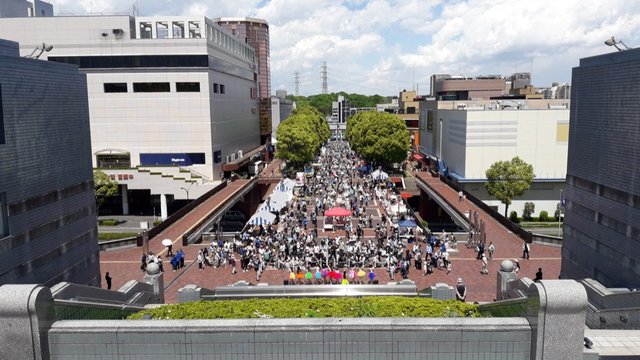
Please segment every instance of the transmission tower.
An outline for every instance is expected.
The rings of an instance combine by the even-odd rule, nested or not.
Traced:
[[[328,94],[328,90],[327,73],[327,68],[326,61],[323,61],[322,66],[322,94]]]
[[[295,96],[299,96],[299,73],[297,70],[294,74],[295,93]]]

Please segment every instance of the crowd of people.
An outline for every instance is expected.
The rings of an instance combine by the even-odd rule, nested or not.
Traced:
[[[451,264],[446,244],[451,236],[445,233],[439,237],[422,233],[418,227],[402,228],[390,222],[391,214],[385,213],[384,207],[379,206],[395,196],[393,185],[388,179],[373,176],[344,141],[332,141],[323,147],[316,162],[321,164],[312,176],[307,177],[287,206],[278,213],[277,223],[252,227],[238,234],[233,242],[226,242],[218,239],[200,251],[196,260],[200,268],[230,266],[233,273],[237,272],[236,261],[243,272],[255,271],[257,282],[267,268],[286,270],[289,274],[288,282],[294,284],[323,283],[376,283],[374,268],[385,268],[390,279],[395,280],[397,275],[407,279],[410,271],[418,271],[427,276],[437,268],[451,272]],[[332,218],[332,226],[326,231],[318,219],[324,216],[324,212],[334,207],[340,207],[350,211],[352,215]],[[369,229],[369,235],[365,237],[365,229]]]

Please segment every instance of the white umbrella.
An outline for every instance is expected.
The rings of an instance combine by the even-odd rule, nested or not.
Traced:
[[[163,240],[162,241],[162,245],[165,246],[171,246],[173,243],[171,239],[165,239]]]

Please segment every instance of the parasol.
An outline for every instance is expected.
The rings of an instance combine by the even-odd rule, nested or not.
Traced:
[[[400,195],[402,198],[407,199],[412,197],[415,196],[406,192],[402,192]]]
[[[165,246],[169,246],[173,245],[173,243],[171,239],[166,239],[162,240],[162,245]]]

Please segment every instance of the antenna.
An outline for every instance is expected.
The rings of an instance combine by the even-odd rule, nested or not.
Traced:
[[[297,70],[294,74],[295,93],[296,98],[298,95],[299,97],[299,73]]]
[[[326,61],[323,61],[322,66],[322,94],[328,94],[328,89],[327,72],[327,68]]]

